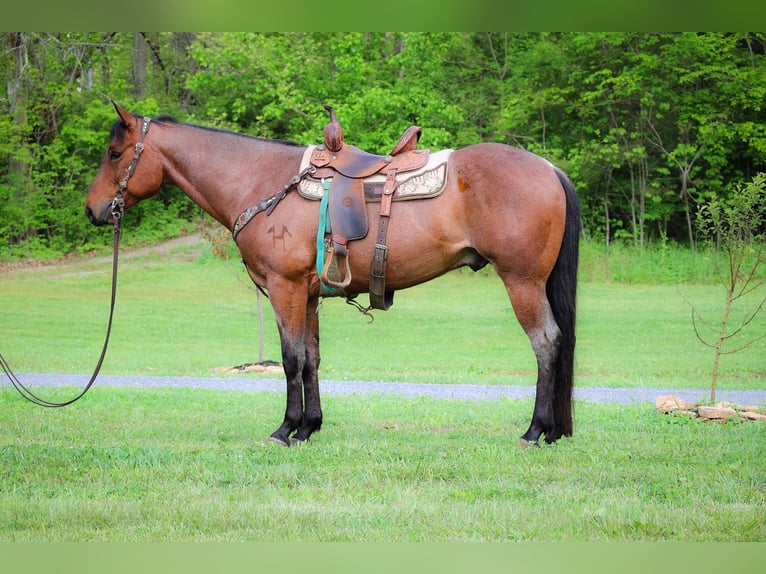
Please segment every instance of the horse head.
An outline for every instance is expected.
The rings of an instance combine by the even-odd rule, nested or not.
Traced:
[[[119,118],[113,125],[109,138],[109,143],[105,156],[91,185],[85,203],[85,214],[94,225],[102,225],[113,222],[113,206],[118,195],[122,197],[126,209],[155,194],[163,184],[163,169],[160,154],[151,145],[151,138],[146,138],[150,123],[149,119],[133,114],[113,102]]]

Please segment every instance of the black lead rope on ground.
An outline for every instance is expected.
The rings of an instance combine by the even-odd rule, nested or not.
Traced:
[[[106,335],[101,353],[94,371],[90,379],[82,391],[72,399],[62,402],[49,401],[40,397],[23,384],[11,369],[4,357],[0,353],[0,366],[16,390],[28,401],[39,406],[51,408],[65,407],[77,401],[85,395],[95,382],[103,363],[107,351],[111,330],[116,298],[119,242],[121,237],[121,226],[122,206],[116,203],[113,213],[115,223],[114,228],[111,297],[110,309]]]

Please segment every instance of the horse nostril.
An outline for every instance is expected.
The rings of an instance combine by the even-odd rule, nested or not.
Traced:
[[[85,214],[87,218],[93,225],[100,226],[104,225],[104,222],[98,219],[95,215],[92,209],[87,205],[85,209]]]

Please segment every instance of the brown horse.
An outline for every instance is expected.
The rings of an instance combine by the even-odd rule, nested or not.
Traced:
[[[531,342],[538,364],[536,397],[531,424],[522,437],[522,444],[536,443],[543,434],[547,443],[572,434],[573,365],[575,341],[575,309],[580,221],[579,202],[569,178],[545,159],[526,151],[496,143],[482,143],[455,150],[447,164],[445,190],[436,198],[395,203],[388,228],[387,290],[398,290],[420,284],[464,265],[476,270],[489,263],[502,278],[517,318]],[[168,117],[142,118],[115,105],[119,118],[112,128],[108,149],[87,196],[85,210],[92,224],[101,225],[112,222],[116,194],[124,197],[125,209],[155,194],[163,184],[175,185],[230,231],[241,212],[279,191],[297,174],[306,147],[289,142],[261,139],[231,132],[179,123]],[[260,213],[238,234],[237,243],[251,279],[269,294],[279,330],[287,389],[285,420],[270,437],[284,445],[306,440],[322,426],[318,371],[320,362],[318,302],[321,296],[317,265],[318,203],[289,192],[271,212]],[[367,293],[375,233],[354,242],[349,260],[352,280],[345,293]],[[368,217],[376,221],[380,203],[367,203]],[[287,231],[276,244],[270,229]]]

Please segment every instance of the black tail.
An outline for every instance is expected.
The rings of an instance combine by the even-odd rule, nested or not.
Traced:
[[[575,327],[576,321],[576,302],[579,243],[581,228],[581,213],[579,200],[570,179],[561,170],[555,170],[566,195],[566,218],[564,234],[559,256],[546,285],[546,293],[556,321],[562,334],[561,344],[556,364],[556,376],[554,390],[554,414],[556,434],[562,436],[571,436],[573,431],[572,402],[574,371],[574,353],[576,341]]]

